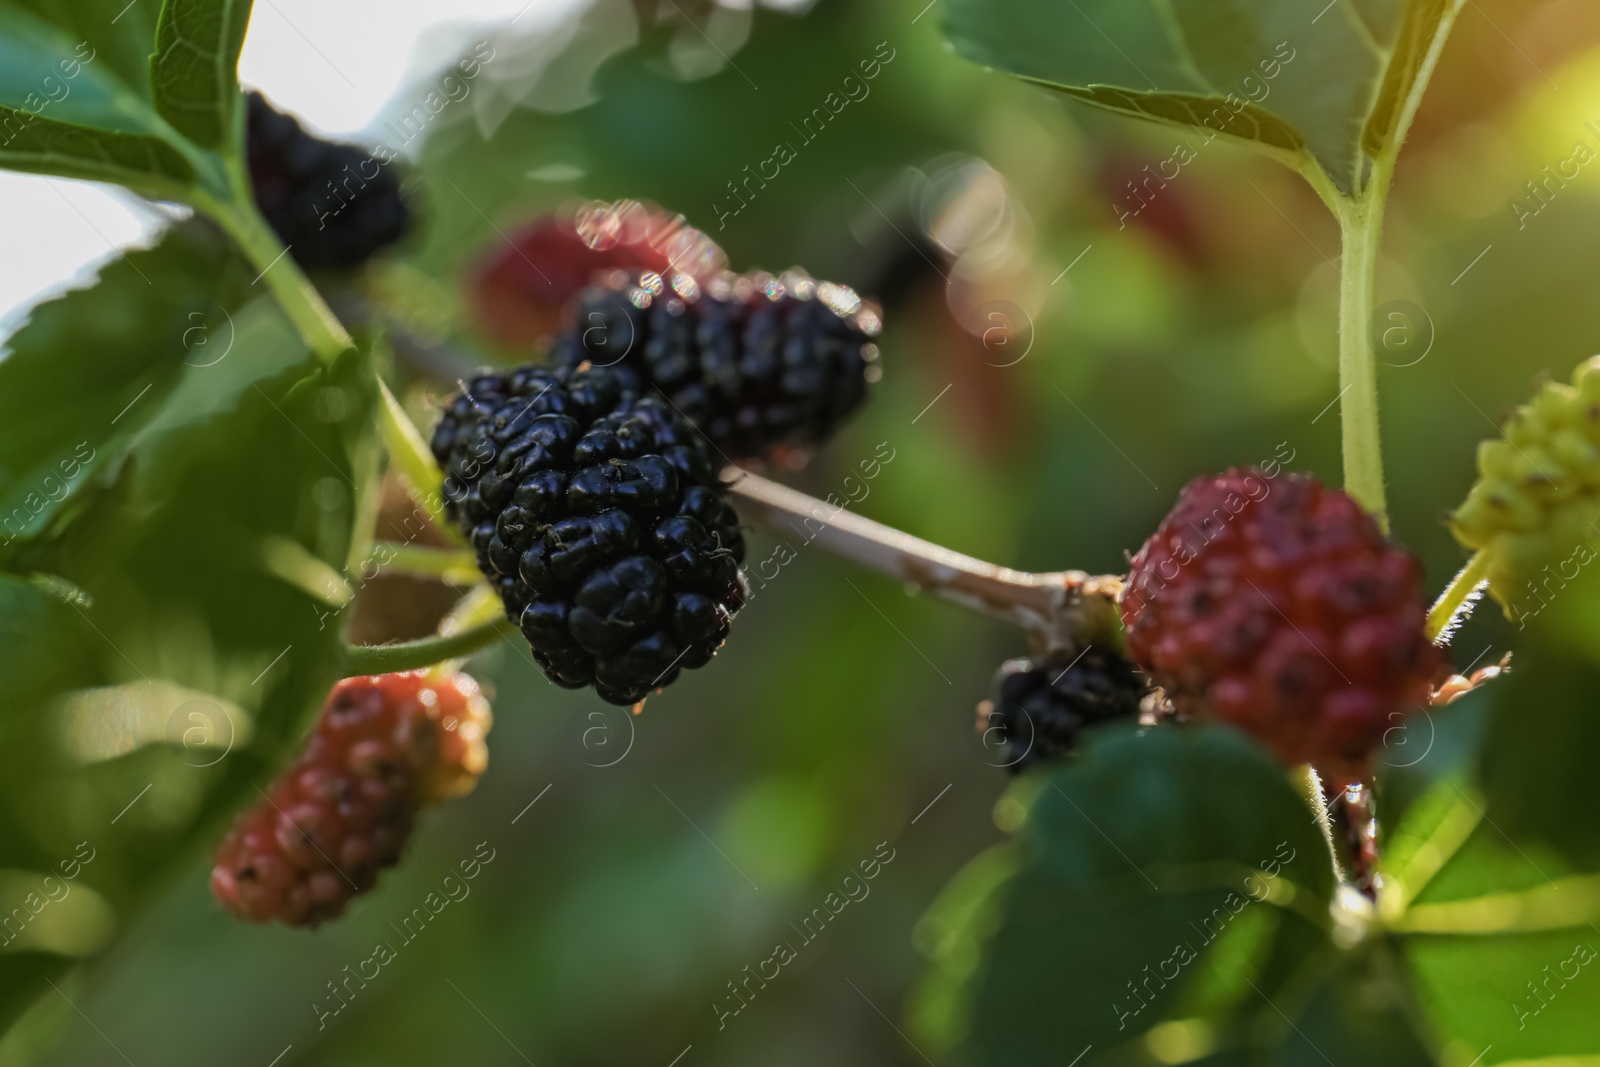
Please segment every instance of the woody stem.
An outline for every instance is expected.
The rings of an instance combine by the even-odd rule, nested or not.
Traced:
[[[734,466],[722,471],[743,515],[785,538],[798,538],[800,549],[810,544],[990,617],[1024,629],[1050,647],[1080,647],[1094,642],[1120,645],[1121,635],[1115,600],[1123,585],[1116,576],[1094,576],[1081,571],[1033,573],[1001,567],[933,544]]]

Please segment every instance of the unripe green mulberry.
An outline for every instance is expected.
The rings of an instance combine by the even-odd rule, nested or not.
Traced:
[[[1590,544],[1600,534],[1600,362],[1598,355],[1577,367],[1571,384],[1548,382],[1507,420],[1502,437],[1481,442],[1478,451],[1479,479],[1450,521],[1459,542],[1484,553],[1490,590],[1513,618],[1539,611],[1547,593],[1574,577],[1576,568],[1594,557]]]

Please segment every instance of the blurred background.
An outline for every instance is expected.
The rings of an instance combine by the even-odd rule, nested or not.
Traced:
[[[579,199],[635,197],[681,213],[723,245],[734,269],[804,267],[883,301],[882,383],[849,430],[788,481],[822,497],[891,449],[856,510],[952,548],[1021,569],[1118,572],[1193,475],[1272,458],[1338,482],[1336,228],[1301,178],[1217,141],[1163,183],[1147,183],[1193,135],[1097,113],[956,59],[938,35],[939,2],[721,5],[685,0],[457,3],[445,24],[436,5],[262,1],[254,14],[240,76],[318,130],[402,148],[396,126],[462,54],[493,49],[471,89],[403,148],[426,224],[371,280],[373,297],[417,343],[488,362],[529,356],[497,341],[463,297],[464,277],[524,222]],[[918,921],[954,872],[1002,835],[994,816],[1009,781],[972,727],[999,662],[1025,652],[1021,637],[809,549],[760,590],[712,666],[687,675],[635,717],[549,684],[510,643],[472,665],[495,697],[490,770],[475,794],[430,816],[405,863],[343,920],[314,933],[244,926],[210,900],[204,842],[180,882],[111,953],[76,975],[0,1043],[0,1064],[793,1064],[932,1063],[940,1040],[921,998]],[[1400,165],[1380,280],[1383,415],[1394,532],[1421,555],[1436,591],[1463,561],[1441,518],[1471,485],[1475,445],[1545,372],[1560,377],[1600,348],[1600,169],[1530,191],[1582,144],[1600,153],[1600,11],[1583,0],[1480,0],[1464,12]],[[81,183],[0,175],[0,224],[15,254],[0,262],[0,307],[16,310],[163,226],[165,212]],[[330,989],[484,841],[494,856],[470,888],[373,980],[337,1001]],[[848,906],[735,1016],[731,990],[862,862],[893,850],[864,899]],[[1497,612],[1482,611],[1455,643],[1458,666],[1498,659],[1508,638]],[[814,138],[794,129],[868,59],[880,70]],[[362,625],[387,633],[428,626],[388,595],[363,608]],[[783,140],[796,157],[751,197],[732,191]],[[420,415],[451,386],[415,373],[407,400]],[[749,558],[766,559],[777,542],[756,530]]]

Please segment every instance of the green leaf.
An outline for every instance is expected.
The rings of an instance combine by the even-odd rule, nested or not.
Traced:
[[[1565,1057],[1600,1057],[1600,1032],[1594,1027],[1594,1004],[1600,985],[1600,811],[1594,798],[1591,767],[1600,736],[1590,696],[1600,684],[1600,671],[1536,629],[1527,648],[1519,651],[1511,677],[1491,685],[1491,715],[1477,787],[1463,777],[1440,781],[1412,808],[1387,849],[1382,912],[1398,934],[1424,1010],[1461,1063],[1482,1055],[1482,1065]]]
[[[40,19],[51,23],[74,42],[87,44],[94,53],[93,63],[107,66],[122,83],[148,99],[148,62],[160,5],[144,0],[132,3],[127,0],[10,0],[15,6],[27,9]]]
[[[966,57],[1054,88],[1101,107],[1199,130],[1209,140],[1217,133],[1314,160],[1343,194],[1352,195],[1363,187],[1366,160],[1390,149],[1438,28],[1461,5],[1458,0],[1343,0],[1324,9],[1295,0],[1081,0],[1064,4],[1043,0],[948,0],[945,24],[947,35]]]
[[[166,0],[162,7],[156,35],[156,49],[150,58],[150,77],[156,107],[172,126],[202,148],[217,149],[232,143],[240,97],[237,81],[237,64],[251,9],[251,0]]]
[[[1484,1051],[1483,1065],[1551,1057],[1600,1056],[1600,1034],[1592,1024],[1600,956],[1600,877],[1568,869],[1556,854],[1533,843],[1507,838],[1490,814],[1479,820],[1406,912],[1395,921],[1424,1008],[1437,1031],[1459,1046],[1466,1063]],[[1463,795],[1456,820],[1469,819],[1482,810],[1483,798]]]
[[[1284,1058],[1275,1061],[1299,1067],[1334,1064],[1359,1064],[1363,1067],[1432,1067],[1437,1062],[1417,1028],[1410,977],[1387,943],[1380,940],[1340,954],[1322,984],[1311,992],[1307,1008],[1292,1026],[1280,1018],[1279,1044]]]
[[[1495,692],[1495,714],[1485,746],[1484,786],[1495,823],[1517,842],[1533,841],[1554,848],[1581,869],[1600,871],[1600,793],[1594,788],[1591,770],[1600,747],[1600,715],[1594,705],[1578,696],[1600,693],[1600,669],[1588,662],[1545,654],[1538,648],[1519,653],[1513,673]]]
[[[1093,1045],[1096,1058],[1128,1045],[1200,1049],[1267,1040],[1234,1020],[1276,1017],[1268,996],[1293,1016],[1326,980],[1333,952],[1326,930],[1335,881],[1327,848],[1306,805],[1279,765],[1253,744],[1225,728],[1112,733],[1093,742],[1078,762],[1047,779],[1025,827],[1019,871],[999,890],[981,878],[977,915],[998,892],[1004,914],[986,942],[968,1013],[971,1023],[964,1053],[972,1064],[1060,1064]]]
[[[108,63],[99,61],[98,50],[85,39],[77,39],[14,3],[0,3],[0,165],[9,169],[120,183],[154,196],[178,197],[198,179],[198,171],[180,139],[152,108],[143,81],[128,81]]]
[[[90,632],[76,615],[70,601],[54,593],[49,581],[31,581],[15,575],[0,574],[0,672],[7,680],[0,709],[0,737],[14,718],[8,712],[25,708],[66,688],[75,677],[81,677],[91,659],[77,654]]]
[[[976,972],[983,945],[994,932],[1002,913],[1003,891],[1017,870],[1016,848],[1009,842],[990,848],[967,863],[941,891],[913,933],[918,948],[931,963],[911,995],[910,1026],[933,1050],[944,1052],[960,1044],[970,1029],[967,1007],[971,996],[969,985]]]
[[[167,232],[153,249],[131,251],[106,264],[95,282],[34,307],[26,324],[0,345],[0,424],[8,429],[0,439],[0,560],[39,532],[76,498],[77,492],[163,404],[186,372],[226,360],[235,335],[232,317],[250,294],[250,273],[227,241],[210,224],[190,221]]]
[[[0,106],[0,129],[11,129],[13,122],[22,126],[0,151],[0,163],[10,170],[119,184],[158,197],[176,196],[195,179],[196,171],[172,146],[152,136],[123,134],[33,118],[24,111]]]
[[[179,869],[212,843],[232,809],[255,795],[295,746],[332,683],[342,672],[346,564],[377,461],[372,414],[375,397],[370,364],[353,350],[329,366],[309,353],[283,316],[264,297],[233,314],[238,335],[227,357],[208,366],[188,366],[135,432],[95,472],[78,503],[8,560],[14,575],[0,589],[43,585],[71,602],[27,653],[37,659],[78,664],[67,675],[47,677],[31,700],[1,704],[0,778],[12,786],[0,800],[0,869],[47,873],[81,841],[97,850],[76,885],[99,895],[121,930]],[[0,951],[0,1018],[22,1009],[52,972],[33,954]],[[65,349],[56,354],[63,373],[97,365],[100,350]],[[43,406],[55,395],[37,383],[27,398]],[[89,941],[59,936],[57,956]]]

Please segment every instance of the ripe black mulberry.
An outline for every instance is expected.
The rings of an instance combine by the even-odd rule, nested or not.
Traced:
[[[881,326],[877,314],[851,290],[799,274],[723,276],[702,287],[683,274],[672,275],[671,286],[657,274],[630,275],[620,272],[609,283],[582,290],[575,304],[575,325],[556,339],[554,357],[558,365],[616,366],[635,375],[642,390],[656,389],[707,437],[722,459],[737,461],[768,458],[780,445],[804,448],[823,444],[864,401],[869,383],[877,376],[875,336]]]
[[[534,658],[553,682],[572,689],[590,685],[608,702],[629,706],[672,681],[682,669],[703,667],[722,644],[747,592],[739,567],[745,551],[742,533],[703,437],[662,399],[633,392],[624,373],[597,367],[555,369],[529,366],[504,374],[482,374],[451,402],[433,435],[432,449],[445,471],[446,508],[476,550],[479,566],[501,596],[508,617],[526,636]]]

